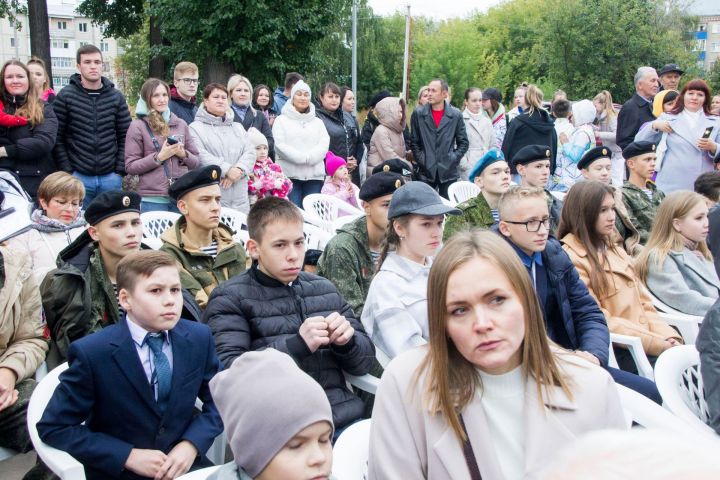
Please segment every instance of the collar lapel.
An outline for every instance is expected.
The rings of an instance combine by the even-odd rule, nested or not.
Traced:
[[[685,267],[694,272],[705,282],[719,289],[720,289],[720,282],[717,276],[712,274],[710,270],[714,268],[712,263],[707,263],[697,258],[694,253],[686,249],[684,249],[681,255],[673,254],[673,251],[669,254],[676,258],[680,257],[679,260]]]

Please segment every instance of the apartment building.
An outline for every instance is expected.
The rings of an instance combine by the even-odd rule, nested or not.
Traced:
[[[103,74],[117,84],[121,76],[115,65],[115,59],[121,53],[115,39],[104,37],[102,26],[94,25],[90,19],[78,15],[75,10],[81,0],[47,0],[53,80],[55,90],[59,90],[68,83],[71,75],[77,72],[76,67],[76,49],[85,44],[95,44],[103,53]],[[13,27],[7,19],[0,19],[0,62],[3,63],[11,59],[28,60],[30,56],[30,36],[27,16],[19,16],[21,24],[20,31]]]
[[[720,1],[716,0],[695,0],[688,8],[688,12],[698,17],[697,27],[694,34],[696,42],[696,50],[698,54],[698,67],[708,71],[712,68],[720,56]]]

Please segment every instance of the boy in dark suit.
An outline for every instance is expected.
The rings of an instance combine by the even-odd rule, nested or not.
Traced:
[[[221,369],[208,326],[180,319],[183,302],[178,268],[174,259],[164,252],[139,251],[128,254],[117,265],[117,282],[119,302],[127,313],[124,320],[72,343],[68,352],[69,368],[60,377],[60,382],[38,425],[41,440],[54,447],[65,451],[84,464],[88,480],[111,478],[131,479],[146,478],[176,478],[192,468],[210,465],[203,455],[224,428],[209,392],[208,382]],[[202,413],[194,417],[193,412],[196,397],[203,401]]]

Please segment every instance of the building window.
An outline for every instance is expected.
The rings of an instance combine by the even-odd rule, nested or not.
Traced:
[[[100,42],[100,48],[101,52],[108,52],[109,50],[109,43],[107,42]]]
[[[108,62],[103,62],[103,72],[109,72],[110,70],[110,63]]]
[[[67,28],[67,22],[65,21],[58,21],[57,24],[57,29],[60,30],[66,30]]]
[[[88,30],[88,24],[86,23],[79,23],[78,25],[80,33],[81,32],[85,32],[85,34]]]
[[[720,52],[720,42],[713,42],[712,45],[711,50],[712,48],[712,52]]]
[[[702,32],[706,30],[706,25],[699,25],[698,30],[700,32]]]
[[[712,25],[712,29],[711,29],[714,34],[720,33],[720,23],[713,23]]]
[[[89,42],[81,41],[80,40],[79,45],[81,47],[89,44]]]
[[[53,85],[55,89],[58,89],[68,85],[70,81],[70,77],[68,76],[63,76],[53,75]]]
[[[52,66],[55,68],[70,68],[74,67],[74,59],[71,57],[52,57],[51,60]]]
[[[13,37],[11,37],[10,40],[10,47],[13,47],[13,49],[16,45],[16,39]]]
[[[705,51],[706,45],[706,40],[702,39],[704,40],[696,40],[696,50],[703,51]]]
[[[69,41],[64,39],[52,39],[51,44],[52,48],[62,49],[66,49],[69,48]]]

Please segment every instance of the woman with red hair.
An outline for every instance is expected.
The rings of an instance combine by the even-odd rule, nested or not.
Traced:
[[[711,97],[708,85],[702,79],[695,79],[686,83],[679,96],[673,109],[668,113],[664,113],[651,124],[651,128],[642,129],[636,136],[635,140],[648,140],[657,143],[664,139],[658,149],[658,161],[656,165],[657,176],[656,181],[658,188],[667,194],[677,190],[692,190],[695,179],[701,174],[714,169],[714,163],[720,160],[720,149],[717,144],[720,140],[720,119],[710,114]]]

